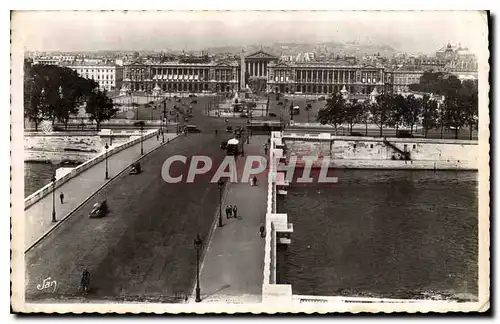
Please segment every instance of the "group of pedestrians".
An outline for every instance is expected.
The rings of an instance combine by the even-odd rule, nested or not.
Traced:
[[[238,210],[236,205],[228,205],[225,210],[226,212],[226,216],[228,219],[233,217],[234,215],[234,218],[237,218],[237,212]]]

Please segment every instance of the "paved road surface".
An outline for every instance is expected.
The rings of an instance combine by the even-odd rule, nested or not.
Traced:
[[[67,297],[75,296],[82,271],[86,266],[91,274],[91,298],[100,298],[134,296],[165,298],[178,294],[189,294],[195,271],[195,257],[193,242],[199,225],[200,234],[205,237],[212,222],[218,202],[218,190],[215,184],[208,184],[202,180],[191,184],[166,184],[160,176],[161,167],[166,157],[176,154],[188,155],[210,153],[220,158],[224,152],[219,148],[220,138],[204,133],[180,138],[154,152],[143,161],[143,174],[134,176],[123,174],[89,201],[69,219],[26,255],[27,273],[26,295],[28,299]],[[94,202],[107,198],[111,213],[103,219],[89,219],[88,215]],[[47,276],[58,282],[56,293],[39,292],[36,287]]]
[[[56,189],[56,195],[55,199],[56,207],[56,219],[60,220],[75,208],[85,199],[98,189],[106,182],[105,177],[105,161],[103,161],[68,181],[60,187]],[[26,248],[36,241],[54,225],[51,220],[52,218],[52,194],[49,194],[25,210],[25,246]],[[110,179],[122,170],[140,157],[140,143],[139,143],[108,157],[108,173]],[[155,148],[161,145],[161,137],[159,142],[155,136],[143,142],[143,147],[144,153],[148,153]],[[64,204],[61,204],[59,195],[62,191],[64,194]],[[166,134],[165,141],[176,136],[175,134]]]
[[[91,291],[88,297],[99,299],[154,299],[158,301],[172,301],[172,296],[189,296],[195,274],[195,263],[196,259],[193,241],[198,231],[205,240],[218,206],[218,190],[216,184],[206,184],[210,177],[202,178],[193,184],[166,184],[160,176],[161,167],[166,157],[178,154],[190,156],[207,154],[217,159],[224,157],[224,151],[220,149],[220,142],[230,136],[222,131],[225,127],[224,119],[202,116],[205,107],[199,99],[199,104],[193,106],[194,117],[188,123],[199,125],[203,133],[183,136],[147,156],[143,163],[144,172],[138,176],[122,175],[99,193],[25,256],[26,265],[26,298],[30,300],[75,298],[80,296],[77,291],[82,271],[86,266],[91,274]],[[89,219],[88,215],[94,202],[107,198],[111,213],[103,219]],[[55,293],[37,290],[37,286],[48,276],[57,282],[57,289]],[[186,167],[174,168],[172,176],[179,172],[186,171]],[[231,125],[244,124],[246,120],[231,120]],[[215,128],[219,130],[218,135],[214,135]]]

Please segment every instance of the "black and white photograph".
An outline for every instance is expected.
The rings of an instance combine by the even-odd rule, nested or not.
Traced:
[[[271,313],[484,312],[490,309],[490,131],[488,11],[286,11],[273,11],[11,11],[11,260],[12,310],[19,313]]]

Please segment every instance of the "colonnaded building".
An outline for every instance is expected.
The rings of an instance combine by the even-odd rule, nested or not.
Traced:
[[[368,95],[375,90],[381,92],[398,92],[407,91],[410,84],[417,83],[424,70],[399,68],[392,69],[379,65],[361,65],[349,60],[338,60],[326,62],[283,62],[277,57],[261,50],[246,57],[242,51],[239,59],[225,59],[216,61],[205,58],[180,59],[175,61],[153,62],[132,62],[124,65],[123,89],[134,91],[152,92],[153,90],[165,92],[186,92],[191,93],[214,92],[231,92],[261,84],[266,92],[275,92],[295,94],[327,94],[339,91],[344,88],[351,94]]]

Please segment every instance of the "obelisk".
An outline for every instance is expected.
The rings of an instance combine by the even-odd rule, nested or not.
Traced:
[[[246,68],[244,52],[244,50],[243,49],[241,53],[240,68],[240,88],[241,90],[245,90],[246,86],[245,82]]]

